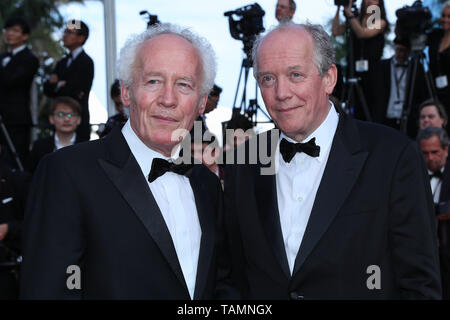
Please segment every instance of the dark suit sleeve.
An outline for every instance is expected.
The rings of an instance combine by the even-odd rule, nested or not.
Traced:
[[[57,83],[50,83],[48,79],[47,81],[44,82],[43,89],[45,95],[49,97],[54,97],[58,95],[56,93]],[[62,64],[64,60],[65,59],[58,61],[52,73],[52,74],[56,74],[58,77],[59,79],[61,76],[61,72],[58,70],[61,70]]]
[[[63,86],[60,87],[57,91],[57,96],[70,96],[76,99],[80,100],[84,99],[89,95],[89,91],[92,85],[94,74],[94,66],[92,60],[87,56],[83,59],[82,63],[76,73],[76,76],[73,76],[66,79],[67,83]]]
[[[436,231],[436,222],[429,182],[426,176],[425,164],[416,144],[409,143],[404,149],[397,163],[392,183],[392,191],[390,200],[389,233],[389,240],[392,248],[394,272],[397,284],[401,291],[402,297],[406,299],[441,299],[441,291],[438,250]]]
[[[6,72],[4,68],[0,68],[0,82],[3,89],[6,90],[13,88],[20,87],[28,87],[35,75],[39,66],[39,62],[37,58],[31,55],[25,57],[20,60],[20,64],[18,64],[13,73],[9,72]]]
[[[236,300],[241,298],[241,295],[233,283],[232,278],[232,269],[230,249],[225,230],[224,209],[223,193],[220,181],[217,178],[218,200],[218,216],[216,229],[218,230],[218,260],[217,283],[215,295],[216,299],[229,300]]]
[[[66,283],[68,278],[71,274],[67,274],[67,268],[72,265],[77,265],[83,271],[82,258],[84,250],[84,242],[82,236],[82,221],[80,203],[73,179],[64,165],[64,161],[53,154],[44,158],[39,165],[32,184],[25,217],[25,226],[20,295],[22,299],[81,299],[81,290],[69,290]]]

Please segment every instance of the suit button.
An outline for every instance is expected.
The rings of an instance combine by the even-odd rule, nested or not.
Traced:
[[[303,300],[304,298],[304,296],[300,295],[299,294],[295,292],[291,292],[290,295],[291,300]]]

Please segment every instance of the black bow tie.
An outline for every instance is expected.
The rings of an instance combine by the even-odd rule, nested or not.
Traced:
[[[7,51],[5,54],[4,58],[5,56],[5,58],[8,57],[12,58],[13,56],[13,55],[12,51]]]
[[[430,180],[434,177],[441,179],[442,179],[443,175],[441,171],[440,170],[436,172],[434,172],[431,174],[429,174],[429,176]]]
[[[193,164],[175,164],[163,159],[159,158],[153,158],[152,164],[148,179],[150,183],[154,181],[159,177],[170,171],[181,175],[186,175],[193,166]]]
[[[318,157],[320,152],[320,147],[315,144],[315,137],[305,143],[292,143],[283,138],[280,144],[280,152],[285,162],[288,163],[290,162],[297,152],[303,152],[308,155],[312,157]]]

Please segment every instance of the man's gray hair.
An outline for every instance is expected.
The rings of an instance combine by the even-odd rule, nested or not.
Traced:
[[[420,145],[420,141],[425,140],[427,140],[433,137],[433,136],[437,136],[439,138],[440,144],[442,148],[443,149],[448,146],[449,140],[446,130],[442,128],[438,127],[427,127],[421,130],[420,130],[417,136],[417,141]]]
[[[450,0],[448,2],[447,0],[444,4],[442,8],[442,11],[447,8],[450,8]]]
[[[304,30],[311,35],[314,44],[313,53],[313,58],[320,75],[324,76],[329,69],[335,62],[335,49],[328,34],[321,25],[308,23],[304,24],[297,24],[291,21],[285,21],[274,27],[266,34],[258,36],[254,44],[252,53],[253,65],[253,73],[256,79],[258,74],[257,55],[258,51],[261,44],[267,36],[273,32],[291,27],[300,28]]]
[[[204,38],[194,33],[190,30],[174,24],[165,23],[161,24],[156,24],[140,34],[132,35],[126,42],[121,50],[117,64],[118,76],[122,85],[129,88],[133,85],[133,77],[136,64],[136,59],[140,48],[146,41],[154,38],[160,35],[167,34],[171,34],[179,36],[191,43],[195,47],[199,54],[201,62],[202,78],[201,94],[204,95],[209,93],[213,86],[216,73],[216,57],[213,49],[209,42]]]

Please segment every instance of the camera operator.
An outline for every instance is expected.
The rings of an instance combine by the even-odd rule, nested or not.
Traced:
[[[373,97],[368,101],[374,122],[381,123],[399,130],[401,129],[401,123],[406,104],[409,103],[409,96],[407,90],[409,79],[408,67],[411,63],[410,59],[411,49],[411,44],[409,38],[405,38],[395,37],[394,44],[395,53],[390,59],[383,59],[378,62],[372,73],[371,83],[378,85],[373,90]],[[415,82],[409,114],[407,121],[406,132],[411,138],[415,138],[417,134],[417,126],[419,115],[418,108],[421,102],[427,99],[425,76],[422,68],[419,68],[415,78]]]
[[[351,31],[351,37],[353,37],[353,56],[355,60],[356,66],[355,70],[361,79],[361,85],[367,101],[370,101],[371,95],[369,91],[371,88],[369,75],[374,69],[374,65],[382,58],[385,40],[383,35],[389,31],[389,24],[386,16],[386,12],[383,0],[363,0],[361,4],[360,13],[358,17],[352,10],[354,0],[350,0],[344,8],[344,13],[350,25]],[[341,35],[345,34],[346,28],[345,23],[340,25],[339,18],[340,6],[339,4],[333,21],[332,30],[333,36]],[[368,9],[372,6],[378,6],[380,15],[374,19],[372,11]],[[362,110],[359,108],[355,110],[355,117],[364,119]]]
[[[448,114],[450,111],[450,86],[449,82],[450,78],[450,1],[447,1],[443,7],[441,19],[441,24],[442,28],[434,29],[430,34],[428,38],[429,52],[430,69],[436,88],[436,92],[439,99],[445,107]],[[448,128],[446,133],[449,133]]]
[[[441,217],[450,215],[449,208],[450,203],[450,163],[448,160],[448,146],[449,140],[446,132],[443,128],[433,127],[428,127],[418,132],[417,141],[424,156],[430,179],[431,189],[438,219],[439,235],[439,242],[440,264],[442,281],[443,299],[450,299],[450,248],[449,229],[450,220],[441,219]]]

